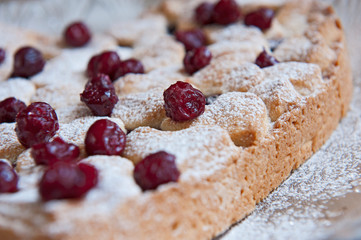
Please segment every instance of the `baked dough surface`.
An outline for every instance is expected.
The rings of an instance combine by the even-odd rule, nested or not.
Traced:
[[[262,4],[278,10],[271,29],[265,32],[239,24],[222,27],[204,27],[213,56],[212,63],[192,76],[187,76],[182,70],[183,46],[166,33],[167,21],[181,28],[193,27],[194,23],[189,13],[201,0],[169,0],[163,2],[159,9],[144,14],[130,24],[116,24],[108,30],[110,34],[93,37],[92,43],[81,49],[63,49],[56,39],[0,24],[1,32],[7,32],[7,38],[0,38],[0,46],[5,46],[9,57],[24,44],[38,46],[48,58],[44,71],[28,80],[19,78],[8,81],[13,59],[8,58],[0,68],[0,100],[14,95],[27,103],[44,100],[53,106],[59,116],[60,128],[57,134],[67,141],[77,144],[82,149],[83,161],[93,164],[100,172],[99,184],[82,199],[41,202],[38,192],[37,184],[44,170],[43,166],[36,166],[29,152],[17,141],[13,124],[0,124],[0,157],[16,164],[16,169],[20,177],[18,193],[0,195],[0,233],[1,239],[167,239],[210,239],[225,230],[232,224],[251,213],[255,205],[286,179],[292,170],[297,168],[322,146],[347,112],[352,92],[351,72],[342,27],[332,8],[317,1],[266,1]],[[80,100],[79,94],[87,80],[83,72],[90,57],[104,50],[117,50],[121,56],[139,58],[144,62],[146,75],[130,74],[115,81],[114,85],[120,99],[110,118],[126,131],[131,131],[127,136],[127,146],[122,156],[85,156],[83,139],[88,128],[98,117],[93,116]],[[206,106],[205,113],[195,120],[178,123],[166,117],[162,102],[163,90],[176,81],[188,81],[209,97],[217,96],[213,103]],[[162,185],[155,191],[142,192],[133,179],[134,164],[147,155],[163,149],[175,155],[181,174],[179,182]],[[262,69],[252,63],[263,48],[270,49],[274,40],[280,40],[272,54],[283,63]],[[258,2],[237,1],[246,12],[259,7]],[[118,47],[119,43],[132,47]]]

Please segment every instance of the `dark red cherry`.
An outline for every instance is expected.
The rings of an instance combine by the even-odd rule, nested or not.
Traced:
[[[79,162],[78,167],[82,173],[86,176],[85,183],[81,188],[81,191],[86,191],[96,186],[98,182],[98,170],[92,165],[85,163],[80,163]]]
[[[163,151],[161,151],[156,153],[149,155],[135,165],[134,172],[134,178],[136,182],[141,188],[143,191],[156,189],[160,185],[165,184],[171,182],[177,182],[180,175],[180,173],[177,168],[175,160],[175,156]]]
[[[211,53],[207,48],[203,46],[203,47],[196,48],[192,50],[187,52],[183,61],[184,65],[184,67],[187,73],[192,74],[197,71],[203,68],[209,64],[212,58],[212,54]]]
[[[177,40],[178,41],[182,42],[186,49],[186,51],[189,51],[195,48],[197,48],[206,45],[206,37],[202,30],[200,29],[194,29],[190,30],[180,30],[176,31],[175,36]]]
[[[193,119],[197,117],[203,113],[205,109],[206,99],[202,92],[197,89],[193,88],[189,83],[179,81],[169,87],[163,94],[164,98],[166,115],[175,121],[184,121]]]
[[[89,42],[91,38],[91,34],[90,31],[86,25],[82,22],[74,22],[67,26],[63,34],[64,36],[65,41],[68,46],[75,47],[79,47],[83,46]]]
[[[6,162],[0,161],[0,193],[9,193],[16,192],[18,189],[17,184],[18,186],[18,177],[16,173],[12,167],[8,164]]]
[[[13,73],[12,71],[11,77],[19,77],[28,78],[42,71],[45,65],[45,61],[41,52],[38,50],[32,47],[27,46],[21,48],[17,50],[14,56]]]
[[[244,21],[245,25],[251,26],[255,26],[262,30],[266,30],[270,28],[271,26],[272,20],[274,16],[274,12],[272,9],[266,8],[261,8],[257,10],[246,15]]]
[[[110,116],[115,105],[119,100],[115,92],[114,86],[108,76],[103,74],[100,74],[90,79],[85,87],[85,90],[80,94],[81,98],[81,101],[85,103],[93,113],[94,115],[99,116]]]
[[[214,4],[206,2],[204,2],[197,6],[197,7],[195,10],[195,19],[199,24],[204,25],[208,24],[213,23],[213,14]]]
[[[92,124],[87,133],[85,139],[85,147],[88,155],[120,155],[123,151],[125,147],[126,139],[126,135],[119,126],[115,123],[109,120],[105,119],[100,119],[102,120],[98,120]]]
[[[39,184],[39,190],[41,197],[43,201],[47,201],[55,199],[60,199],[79,198],[83,196],[98,183],[98,173],[95,167],[91,165],[84,163],[79,163],[79,165],[71,162],[66,162],[60,161],[50,166],[45,172]]]
[[[121,62],[115,74],[115,79],[116,79],[125,75],[129,73],[139,74],[143,74],[144,72],[144,68],[142,64],[139,60],[132,58]]]
[[[0,102],[0,123],[6,122],[11,123],[11,122],[15,122],[16,116],[18,113],[19,112],[26,108],[26,107],[25,103],[13,97],[10,97]]]
[[[120,66],[121,62],[120,58],[116,52],[112,51],[106,51],[92,57],[88,63],[87,68],[87,75],[90,79],[91,78],[99,74],[103,74],[108,75],[113,82],[116,78],[116,72]]]
[[[241,17],[241,14],[240,9],[237,4],[234,0],[221,0],[215,4],[212,17],[215,23],[226,25],[237,22]]]
[[[277,59],[270,55],[264,50],[258,55],[258,56],[255,61],[255,64],[259,66],[261,68],[272,66],[280,62]]]
[[[6,56],[6,52],[5,51],[3,48],[0,48],[0,66],[4,61]]]
[[[80,152],[79,147],[71,143],[67,143],[59,137],[55,137],[51,142],[42,143],[33,145],[31,150],[31,154],[35,161],[39,165],[51,165],[59,161],[64,161],[69,162],[77,160],[79,156]]]
[[[58,119],[56,114],[54,110],[49,104],[42,102],[36,102],[31,104],[27,107],[18,113],[16,120],[16,127],[15,129],[18,139],[22,145],[26,147],[30,147],[36,144],[49,141],[55,134],[59,128]]]

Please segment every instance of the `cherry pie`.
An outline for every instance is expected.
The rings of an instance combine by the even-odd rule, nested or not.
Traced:
[[[332,7],[315,0],[295,1],[198,0],[165,0],[157,8],[148,10],[134,20],[113,24],[106,33],[95,33],[83,22],[70,23],[59,37],[44,36],[34,32],[0,24],[2,35],[0,39],[0,210],[0,235],[2,240],[34,239],[210,239],[251,213],[255,206],[321,147],[347,112],[352,90],[351,75],[342,27]],[[176,29],[175,34],[167,32],[168,28]]]

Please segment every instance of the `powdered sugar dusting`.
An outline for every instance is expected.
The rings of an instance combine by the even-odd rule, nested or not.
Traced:
[[[291,61],[296,61],[314,63],[320,66],[322,70],[326,69],[336,58],[336,52],[329,47],[326,42],[320,35],[316,34],[310,35],[309,38],[303,36],[299,37],[288,38],[279,45],[274,52],[274,56],[280,61],[284,62]],[[313,42],[318,41],[315,43]]]
[[[84,89],[85,81],[81,77],[79,81],[79,79],[75,78],[75,75],[69,74],[64,74],[69,77],[68,79],[51,84],[45,86],[37,89],[35,93],[31,98],[31,102],[45,102],[51,105],[55,109],[81,104],[80,98],[80,94]]]
[[[280,61],[282,62],[287,61],[301,61],[307,58],[308,51],[312,46],[312,44],[310,40],[305,37],[292,37],[294,38],[289,38],[284,40],[276,49],[274,52],[274,56]]]
[[[288,78],[291,83],[292,83],[294,87],[302,96],[306,96],[318,92],[325,87],[323,79],[322,80],[321,69],[317,65],[297,62],[290,62],[286,63],[280,63],[275,65],[271,67],[265,68],[264,71],[268,78],[275,79],[284,77]]]
[[[254,214],[244,221],[239,226],[240,231],[232,230],[225,239],[246,239],[312,239],[324,237],[324,234],[332,220],[341,214],[327,210],[329,199],[341,197],[351,191],[357,192],[359,188],[360,182],[359,177],[361,173],[359,168],[360,164],[360,128],[360,104],[361,100],[360,81],[358,81],[358,85],[355,93],[356,97],[353,104],[353,110],[343,122],[328,143],[310,160],[291,176],[289,180],[271,194],[271,196],[258,206]],[[19,209],[13,214],[19,218],[25,215],[30,218],[35,222],[38,222],[39,217],[35,214],[27,215]],[[238,0],[237,2],[241,4],[245,11],[247,4],[254,5],[253,0]],[[90,215],[86,214],[89,209],[78,208],[80,213],[75,215],[84,215],[89,218]],[[282,0],[278,1],[265,0],[261,1],[271,5],[276,2],[282,2]],[[12,222],[10,227],[14,227],[15,231],[19,230],[17,222]],[[64,227],[71,228],[69,221],[64,219]],[[358,5],[353,2],[344,1],[353,6]],[[36,190],[27,196],[36,196]],[[355,64],[360,61],[354,61]]]
[[[69,106],[64,106],[66,107],[56,109],[56,113],[60,124],[67,123],[68,123],[78,118],[80,118],[93,115],[90,109],[83,103],[78,103],[80,104],[76,104]]]
[[[119,119],[115,118],[109,119],[111,118],[105,117],[88,116],[86,117],[79,118],[69,123],[65,124],[61,124],[59,130],[58,135],[66,141],[74,144],[80,147],[81,150],[85,149],[84,148],[84,142],[86,134],[90,126],[96,121],[100,119],[107,119],[114,122],[126,133],[126,131],[124,127],[124,123]]]
[[[155,89],[147,92],[130,94],[120,98],[118,103],[115,106],[112,113],[112,117],[119,118],[124,122],[126,128],[131,130],[137,127],[142,126],[148,126],[158,128],[165,117],[166,117],[164,107],[163,93],[163,89]]]
[[[137,41],[142,38],[147,38],[147,39],[156,37],[166,34],[167,22],[164,16],[157,14],[148,14],[142,17],[129,21],[118,22],[111,27],[109,31],[112,36],[113,36],[118,40],[120,44],[127,45],[133,45]]]
[[[243,55],[244,60],[249,62],[253,62],[265,46],[261,43],[262,44],[255,44],[251,41],[245,41],[241,42],[232,40],[224,40],[226,41],[217,42],[210,45],[208,47],[211,52],[213,57],[216,58],[221,57],[225,55]]]
[[[272,121],[274,121],[285,112],[290,110],[292,106],[297,104],[301,104],[301,96],[294,88],[288,78],[284,77],[282,78],[278,78],[274,79],[270,78],[266,78],[263,82],[249,90],[254,93],[262,99],[265,103],[269,112],[269,115]]]
[[[255,4],[255,1],[253,0],[236,0],[236,1],[239,5],[243,7],[252,6],[255,8],[259,8],[259,6],[268,7],[276,7],[281,5],[285,3],[288,0],[258,0]]]
[[[251,88],[263,81],[264,75],[264,74],[258,66],[252,63],[244,63],[235,68],[231,70],[227,76],[225,76],[225,80],[223,86],[221,87],[223,93],[235,91],[246,92]]]
[[[213,104],[206,106],[205,112],[196,119],[184,122],[177,122],[168,118],[162,123],[161,128],[165,130],[177,130],[193,126],[206,125],[206,126],[213,125],[219,126],[228,131],[234,143],[238,146],[249,146],[267,134],[269,126],[269,120],[266,107],[262,100],[252,93],[231,92],[220,95]]]
[[[346,205],[330,210],[330,204],[338,199],[343,198],[352,192],[356,192],[361,183],[361,157],[359,153],[361,144],[361,132],[360,109],[354,109],[343,121],[326,144],[310,159],[291,175],[287,181],[286,181],[257,206],[253,214],[252,214],[228,233],[222,240],[229,240],[238,239],[237,236],[242,236],[243,239],[318,239],[325,236],[325,234],[330,232],[330,228],[334,221],[340,221],[346,217],[338,219],[349,211]],[[361,196],[358,192],[357,202]]]
[[[190,78],[190,82],[202,90],[203,93],[208,96],[218,94],[234,91],[246,92],[252,87],[262,82],[264,77],[263,71],[256,65],[252,63],[246,62],[241,62],[230,60],[219,59],[215,59],[211,64],[196,73],[193,78]]]
[[[75,225],[73,223],[79,220],[87,222],[91,220],[94,216],[101,217],[107,217],[112,215],[118,206],[131,197],[141,194],[141,190],[136,184],[132,176],[133,168],[133,164],[127,159],[117,156],[92,156],[82,160],[95,166],[99,172],[99,184],[89,192],[82,201],[75,203],[70,200],[53,201],[45,203],[41,202],[37,187],[44,169],[42,166],[38,166],[29,171],[21,172],[20,182],[19,185],[21,190],[13,194],[1,194],[0,203],[6,203],[8,207],[0,209],[0,223],[5,226],[18,230],[17,234],[23,239],[25,239],[25,235],[33,223],[36,226],[42,226],[42,230],[51,234],[63,233],[69,231],[76,232],[80,229],[73,229]],[[52,214],[56,221],[48,221],[46,214]],[[32,218],[32,223],[28,225],[27,220]],[[10,222],[9,219],[17,219]],[[75,209],[74,204],[78,204]]]
[[[32,81],[38,86],[42,86],[50,84],[56,84],[60,82],[67,81],[70,86],[72,82],[82,81],[86,81],[85,71],[87,66],[88,62],[92,56],[101,52],[105,50],[118,50],[115,40],[112,38],[103,34],[102,35],[96,34],[92,37],[92,42],[81,48],[64,48],[58,56],[47,61],[45,67],[41,73],[32,77]],[[61,81],[59,80],[59,76],[61,76]]]
[[[0,126],[0,133],[1,131],[0,138],[0,158],[4,158],[13,162],[20,153],[26,149],[19,143],[15,130],[15,123],[1,123]]]
[[[180,70],[181,69],[180,65],[171,65],[173,66],[164,67],[156,69],[148,73],[144,74],[128,74],[120,78],[114,82],[115,89],[118,96],[123,96],[132,93],[146,92],[152,89],[160,88],[164,90],[177,81],[186,81],[186,76],[181,73]]]
[[[25,79],[19,78],[15,78],[8,81],[6,81],[0,82],[0,101],[1,101],[6,98],[10,97],[14,97],[21,100],[27,104],[29,104],[30,100],[30,99],[35,92],[35,87],[33,83]]]
[[[77,231],[72,223],[71,218],[75,221],[89,221],[94,216],[98,216],[102,218],[112,215],[123,202],[130,198],[141,194],[141,190],[135,182],[133,178],[133,163],[126,159],[118,156],[91,156],[81,161],[94,165],[98,169],[99,175],[98,184],[86,195],[84,200],[75,208],[65,201],[53,201],[44,205],[44,212],[56,213],[57,222],[50,225],[48,230],[53,233],[59,233],[71,230],[73,232]],[[73,214],[69,214],[70,210]]]
[[[163,150],[175,155],[177,165],[181,172],[181,181],[191,181],[209,176],[216,171],[229,165],[234,157],[239,153],[240,149],[236,148],[226,131],[216,126],[212,127],[206,126],[199,126],[173,132],[161,131],[145,127],[138,128],[130,133],[127,137],[127,144],[123,155],[137,163],[146,156],[152,153]]]
[[[147,72],[157,68],[164,67],[176,64],[182,64],[183,59],[184,55],[184,48],[182,44],[176,41],[168,35],[163,35],[153,40],[140,46],[135,46],[134,50],[133,57],[140,59],[144,67]]]
[[[247,218],[236,226],[220,239],[225,240],[238,240],[241,235],[244,240],[260,239],[259,240],[277,239],[281,240],[296,239],[360,239],[361,213],[360,200],[361,176],[361,79],[358,64],[360,60],[359,50],[361,49],[360,41],[361,37],[359,29],[361,2],[353,2],[334,0],[339,12],[343,17],[345,29],[348,34],[349,48],[353,66],[354,80],[354,92],[350,110],[330,138],[322,148],[304,164],[299,168],[280,186],[263,201],[257,205],[255,211]]]
[[[226,41],[230,41],[245,42],[250,41],[255,45],[262,47],[267,47],[268,45],[267,41],[264,36],[262,32],[258,28],[254,27],[249,27],[242,24],[235,24],[222,28],[216,28],[212,27],[207,29],[207,27],[205,30],[207,34],[208,31],[208,38],[213,42]]]

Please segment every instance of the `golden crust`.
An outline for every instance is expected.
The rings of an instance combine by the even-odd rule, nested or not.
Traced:
[[[3,239],[68,239],[208,239],[227,229],[229,225],[243,218],[253,210],[256,204],[287,178],[291,171],[299,166],[322,146],[336,127],[339,121],[346,113],[351,99],[352,89],[351,72],[341,25],[330,7],[310,1],[310,12],[303,11],[308,27],[304,35],[290,38],[279,45],[274,53],[285,61],[299,61],[315,64],[297,63],[283,63],[260,71],[265,75],[260,79],[249,78],[250,85],[240,89],[241,81],[227,87],[221,83],[227,72],[214,75],[221,76],[218,82],[208,89],[202,78],[197,80],[203,69],[188,81],[210,94],[223,94],[219,99],[220,103],[227,94],[234,96],[251,97],[260,102],[255,109],[261,109],[256,122],[252,119],[242,119],[249,130],[252,126],[258,137],[242,148],[237,145],[238,135],[232,136],[232,131],[222,124],[223,118],[214,113],[209,115],[217,120],[218,124],[203,123],[180,127],[169,123],[169,119],[164,120],[161,126],[182,129],[174,132],[162,131],[147,127],[137,127],[148,121],[146,117],[140,120],[137,126],[125,124],[127,128],[136,128],[129,135],[124,157],[88,157],[82,161],[88,161],[97,166],[104,182],[88,194],[85,199],[57,201],[46,203],[39,202],[36,187],[36,183],[43,169],[36,167],[29,167],[29,151],[24,152],[18,159],[24,159],[23,167],[18,169],[21,176],[21,191],[13,195],[0,195],[0,205],[6,205],[6,209],[0,207],[0,232]],[[182,173],[179,182],[164,185],[156,190],[142,193],[132,178],[133,166],[129,160],[137,162],[147,154],[164,148],[177,156],[177,162]],[[112,174],[116,176],[115,180],[119,187],[121,193],[113,190],[106,184]],[[280,24],[287,21],[283,19],[290,14],[291,5],[286,5],[279,18]],[[140,92],[148,92],[148,90],[125,93],[123,104]],[[167,16],[176,22],[178,13],[173,13],[168,9]],[[302,51],[291,49],[290,41],[301,47]],[[163,111],[154,126],[158,127],[164,116]],[[229,91],[248,91],[252,93],[225,93]],[[176,62],[180,59],[177,49],[175,56]],[[229,71],[238,70],[237,66],[231,66]],[[81,145],[81,136],[74,140]],[[111,198],[112,194],[119,194],[119,198]],[[280,32],[284,37],[291,33]],[[80,118],[69,123],[81,122]],[[147,109],[139,115],[149,113]],[[326,60],[318,57],[327,55]],[[180,1],[168,1],[176,3]],[[81,135],[85,130],[81,129]]]

